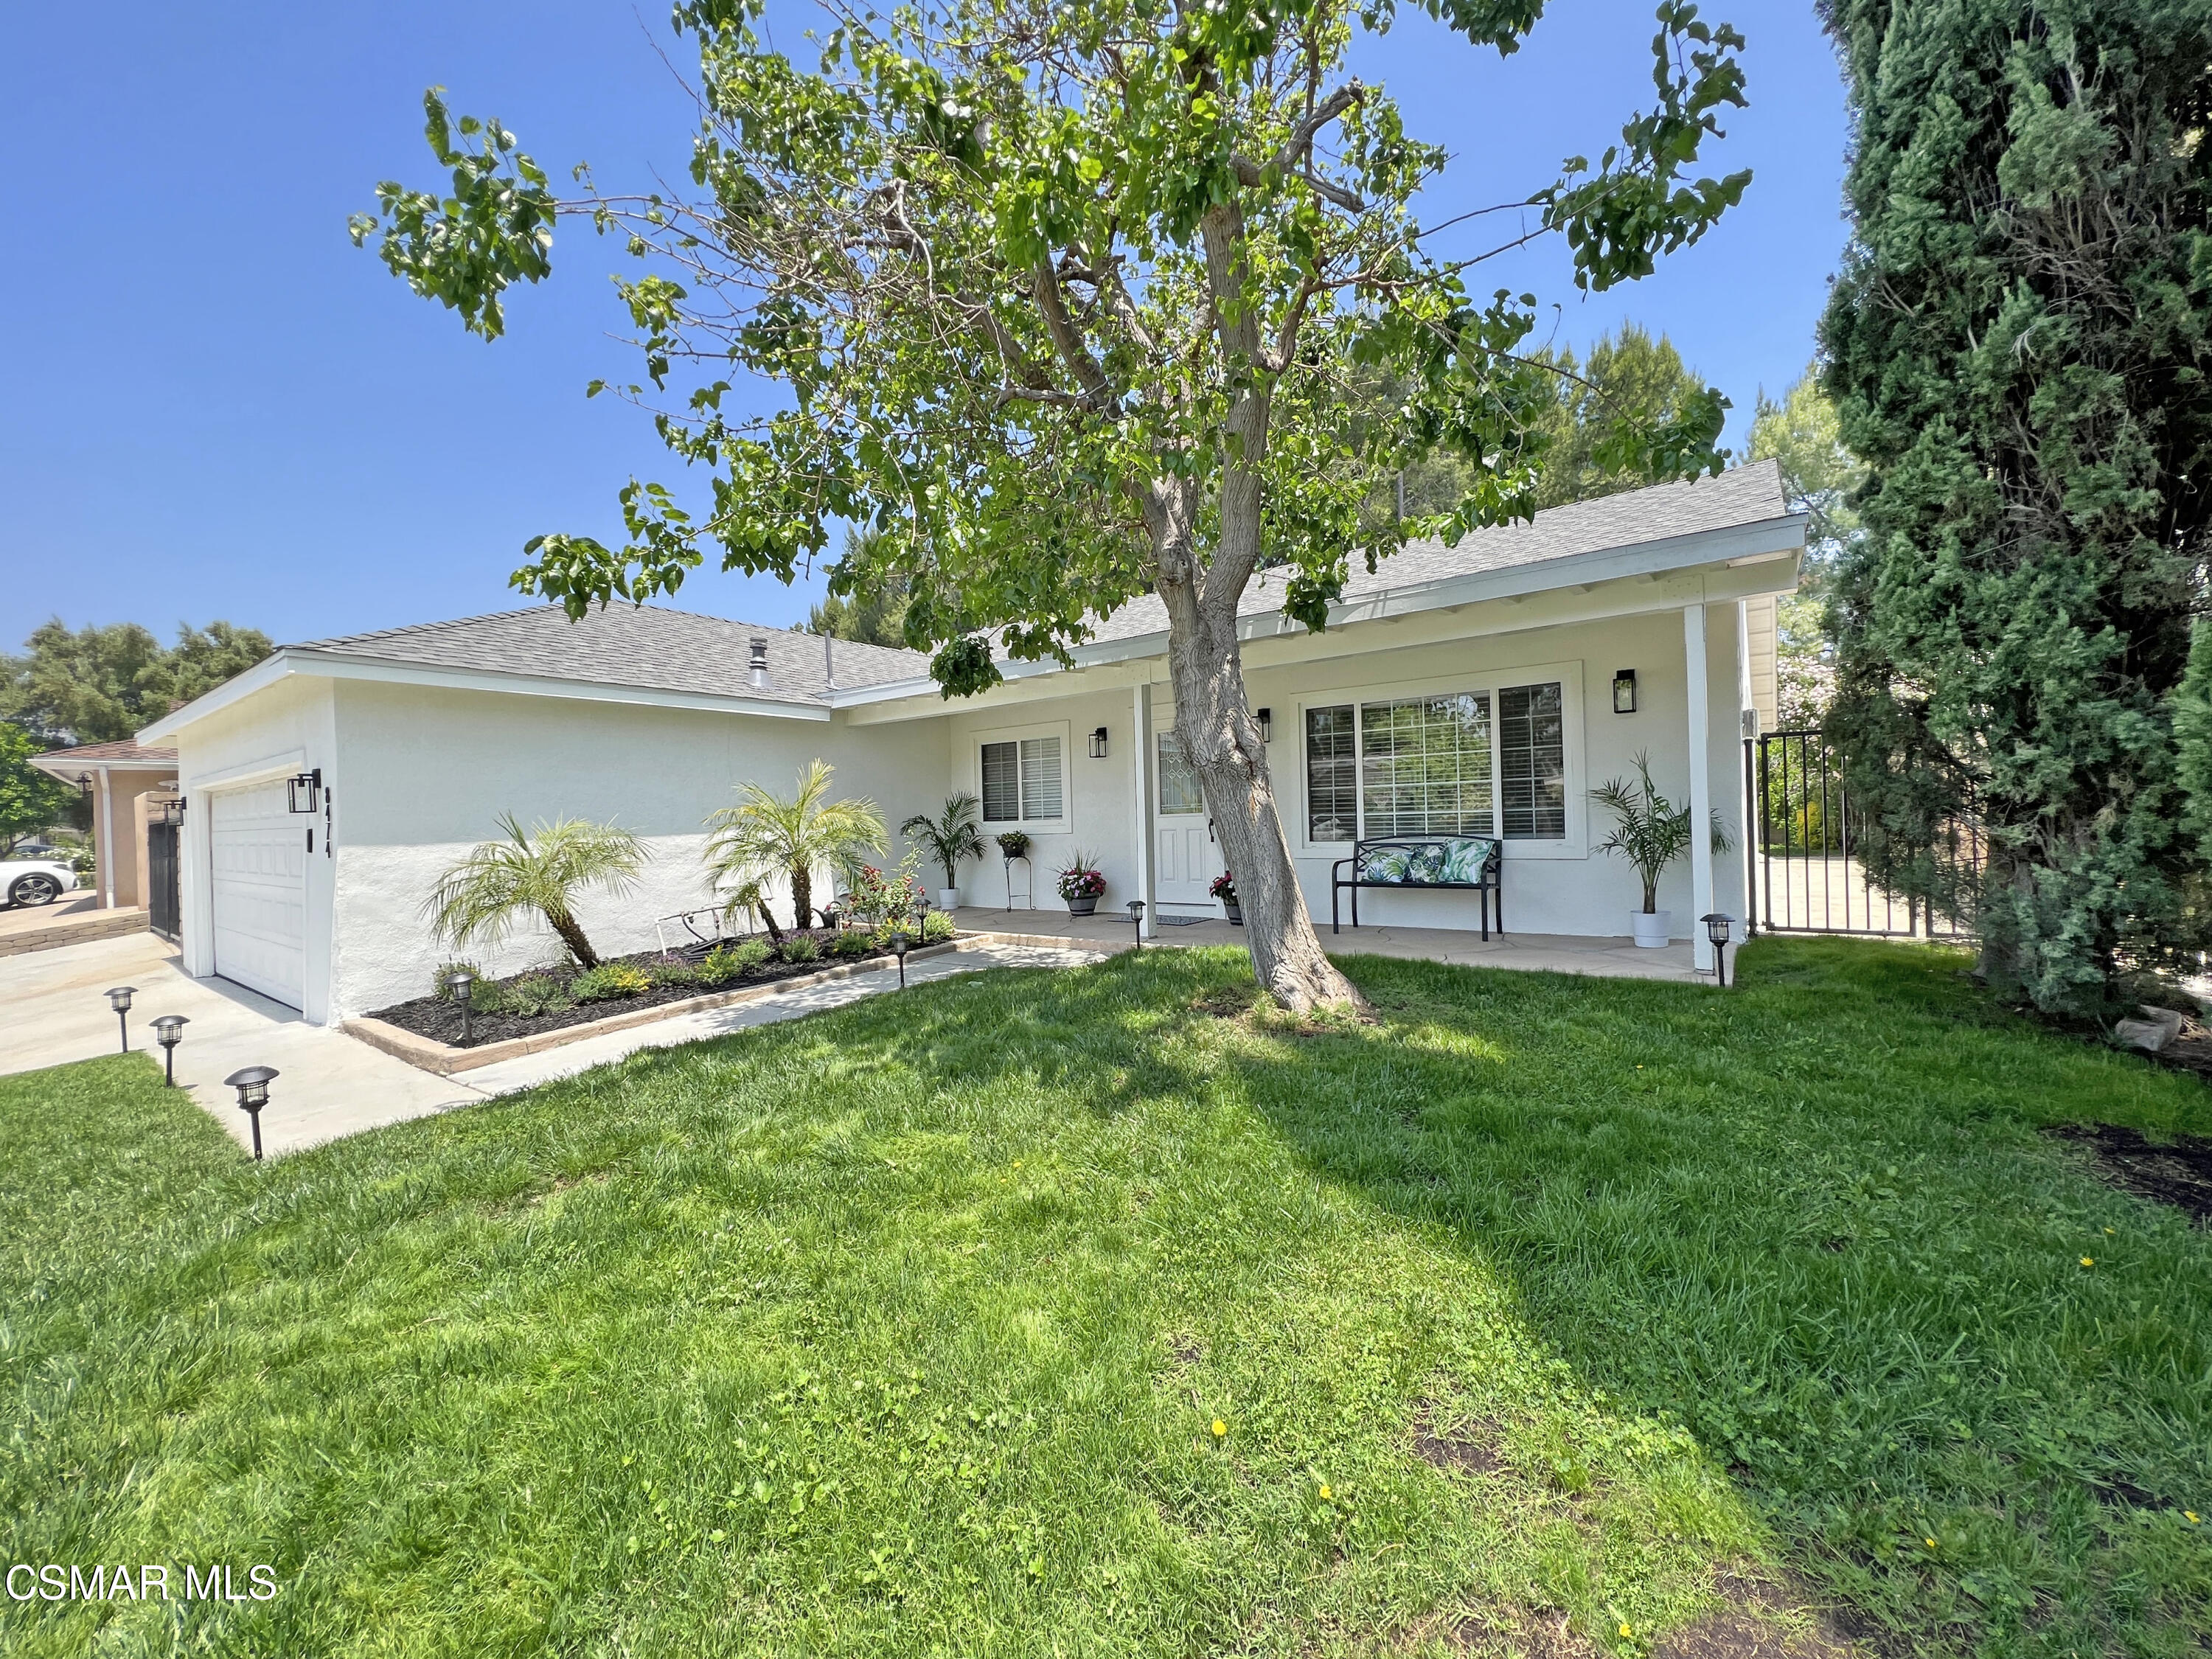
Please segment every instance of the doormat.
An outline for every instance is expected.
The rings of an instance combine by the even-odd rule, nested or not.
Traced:
[[[1173,915],[1162,914],[1155,916],[1155,921],[1160,925],[1170,927],[1196,926],[1217,919],[1209,916]]]

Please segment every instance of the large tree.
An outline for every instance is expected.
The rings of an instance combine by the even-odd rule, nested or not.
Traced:
[[[265,634],[216,620],[204,630],[180,623],[177,646],[165,648],[149,629],[134,623],[91,625],[72,631],[57,617],[33,631],[21,655],[0,655],[0,714],[16,720],[48,746],[118,740],[264,659],[274,647]]]
[[[692,143],[690,196],[559,199],[503,126],[449,118],[431,94],[429,142],[453,174],[447,195],[380,186],[380,214],[354,222],[394,270],[487,337],[501,331],[503,289],[546,275],[557,216],[582,213],[655,266],[623,284],[647,371],[624,395],[674,403],[657,411],[665,441],[713,475],[711,509],[696,518],[658,484],[625,489],[627,547],[556,534],[533,540],[520,582],[572,608],[672,591],[711,547],[724,568],[790,576],[843,519],[875,533],[830,571],[834,593],[866,596],[905,583],[908,640],[930,643],[948,696],[993,684],[994,652],[1063,658],[1099,618],[1146,592],[1165,603],[1176,728],[1235,874],[1260,981],[1293,1008],[1355,997],[1322,951],[1300,896],[1240,672],[1237,606],[1262,559],[1279,570],[1289,616],[1318,629],[1355,556],[1372,563],[1415,529],[1457,534],[1530,511],[1552,376],[1522,353],[1534,323],[1533,295],[1472,296],[1465,275],[1480,256],[1448,257],[1413,210],[1444,154],[1406,135],[1393,102],[1345,71],[1356,33],[1391,26],[1394,0],[936,0],[876,14],[832,0],[817,62],[799,64],[768,44],[757,0],[678,0],[674,24],[698,39],[702,121]],[[1738,35],[1666,0],[1655,42],[1656,100],[1601,157],[1531,194],[1498,191],[1518,213],[1501,246],[1560,235],[1585,289],[1638,277],[1711,225],[1747,180],[1687,178],[1722,107],[1742,102]],[[1654,478],[1714,465],[1721,399],[1711,391],[1662,425],[1620,421],[1607,459]],[[1469,462],[1468,489],[1449,513],[1412,524],[1366,509],[1400,467],[1440,447]],[[1510,53],[1537,21],[1543,0],[1426,0],[1468,44]],[[738,414],[726,374],[765,376],[783,392],[775,413]]]
[[[81,798],[77,791],[30,765],[30,757],[42,748],[22,726],[12,721],[0,720],[0,857],[5,857],[31,835],[68,820]]]
[[[1856,131],[1848,187],[1856,231],[1821,330],[1844,441],[1872,467],[1856,501],[1869,534],[1841,562],[1834,598],[1840,685],[1830,726],[1854,757],[1850,775],[1876,822],[1862,850],[1884,884],[1966,907],[1979,925],[1987,969],[2048,1008],[2100,1009],[2120,988],[2122,970],[2171,946],[2195,853],[2179,833],[2171,697],[2185,667],[2211,477],[2212,147],[2200,143],[2212,112],[2212,5],[2185,0],[1827,0],[1825,12],[1847,69]],[[1982,821],[1991,854],[1984,877],[1966,882],[1942,853],[1945,819],[1963,812]]]

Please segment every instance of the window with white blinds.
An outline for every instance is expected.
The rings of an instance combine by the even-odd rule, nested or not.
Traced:
[[[1310,708],[1303,711],[1307,842],[1334,844],[1406,836],[1498,836],[1525,841],[1565,841],[1567,835],[1566,702],[1563,681]]]
[[[1015,823],[1058,821],[1065,816],[1061,738],[1053,735],[988,743],[981,744],[982,816],[985,823]]]

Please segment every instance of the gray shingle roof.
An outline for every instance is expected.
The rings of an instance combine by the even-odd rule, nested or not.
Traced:
[[[658,607],[611,606],[572,623],[559,607],[546,606],[306,642],[289,649],[405,664],[822,706],[827,700],[822,637]],[[1454,549],[1437,542],[1413,542],[1369,574],[1356,565],[1344,592],[1347,600],[1453,578],[1775,520],[1787,514],[1777,462],[1762,460],[1695,482],[1653,487],[1543,511],[1531,521],[1471,532]],[[927,678],[930,659],[921,653],[836,641],[836,684],[846,690]],[[1099,642],[1135,639],[1166,630],[1164,606],[1156,595],[1136,598],[1096,628]],[[1244,593],[1239,612],[1249,615],[1279,609],[1281,582],[1263,571]],[[770,684],[758,690],[749,684],[750,641],[757,635],[767,640]]]
[[[1777,461],[1765,459],[1731,469],[1717,477],[1633,490],[1539,512],[1532,520],[1473,532],[1451,548],[1437,541],[1412,541],[1369,574],[1356,560],[1343,597],[1352,601],[1393,589],[1778,519],[1788,514]],[[1132,601],[1097,627],[1095,638],[1104,642],[1166,631],[1165,605],[1149,594]],[[1264,570],[1249,584],[1239,604],[1240,616],[1277,611],[1284,602],[1282,583]]]
[[[609,606],[572,623],[558,606],[545,606],[304,642],[287,649],[420,665],[797,703],[826,703],[823,641],[817,635],[656,607]],[[837,686],[854,688],[927,675],[929,660],[926,654],[838,640],[832,645]],[[750,683],[750,641],[757,636],[768,641],[769,685],[757,690]]]

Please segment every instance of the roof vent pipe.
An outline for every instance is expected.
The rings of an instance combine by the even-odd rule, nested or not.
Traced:
[[[832,641],[833,635],[825,630],[823,634],[825,684],[827,689],[834,690],[836,687]]]
[[[750,640],[750,675],[753,689],[765,689],[769,684],[768,665],[768,641],[764,636],[752,636]]]

